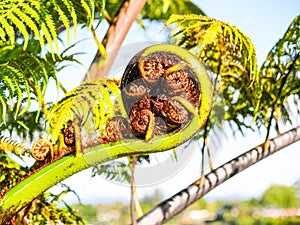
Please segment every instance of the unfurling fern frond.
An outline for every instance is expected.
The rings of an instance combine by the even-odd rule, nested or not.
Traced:
[[[81,0],[79,5],[76,1],[60,0],[40,1],[42,0],[12,0],[8,2],[6,1],[0,1],[0,39],[3,41],[9,41],[13,45],[15,44],[18,37],[15,31],[15,29],[19,30],[22,35],[21,38],[24,39],[24,48],[25,50],[31,37],[37,37],[42,49],[45,47],[45,41],[48,43],[53,56],[55,51],[59,52],[58,45],[58,33],[57,28],[64,26],[67,32],[69,41],[70,31],[70,25],[74,26],[76,31],[76,26],[78,22],[77,13],[84,11],[86,16],[85,22],[87,26],[91,27],[94,17],[94,0]],[[52,44],[55,43],[55,48]]]
[[[101,79],[94,82],[88,83],[84,83],[70,92],[52,108],[47,118],[51,128],[52,141],[57,141],[62,130],[69,120],[73,121],[77,125],[85,130],[86,134],[94,130],[101,130],[109,118],[119,115],[125,117],[125,113],[121,99],[119,87],[119,81],[115,80]]]
[[[28,147],[14,140],[4,136],[0,136],[0,150],[5,151],[3,152],[8,152],[13,153],[17,155],[20,155],[28,150]]]

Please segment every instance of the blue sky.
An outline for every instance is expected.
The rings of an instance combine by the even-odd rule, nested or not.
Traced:
[[[205,11],[208,16],[215,18],[236,26],[241,29],[244,33],[250,37],[256,49],[259,67],[272,47],[284,33],[291,22],[300,12],[300,4],[299,0],[229,0],[225,1],[219,0],[203,0],[193,2],[197,4]],[[292,185],[300,178],[300,168],[299,164],[300,150],[300,143],[297,143],[257,164],[218,187],[206,196],[207,199],[224,199],[257,197],[267,188],[272,184],[277,184]],[[96,178],[90,178],[90,171],[84,171],[67,180],[67,183],[78,192],[84,202],[99,203],[107,202],[113,200],[121,200],[128,201],[130,191],[129,188],[111,183],[100,177]],[[150,194],[156,189],[161,189],[166,197],[174,194],[199,177],[200,171],[200,151],[196,151],[191,161],[175,176],[163,183],[138,189],[138,194],[142,196]],[[220,151],[213,164],[217,166],[253,147],[263,142],[264,136],[258,133],[249,132],[243,137],[239,134],[236,138],[231,137],[224,139],[220,146]],[[151,26],[151,29],[146,33],[136,25],[131,30],[124,44],[147,41],[161,42],[165,40],[163,27]],[[92,37],[78,34],[77,38],[87,38],[78,48],[83,51],[89,52],[81,58],[87,63],[94,57],[94,52],[87,50],[96,49]],[[71,73],[64,78],[69,89],[79,84],[81,80],[84,68],[70,69]],[[99,37],[104,36],[103,32],[99,31]],[[71,201],[77,199],[73,196],[70,196]],[[261,133],[266,132],[262,130]]]

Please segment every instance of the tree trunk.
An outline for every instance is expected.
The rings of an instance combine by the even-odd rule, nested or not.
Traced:
[[[126,36],[131,26],[139,13],[145,4],[147,0],[125,0],[122,4],[116,16],[112,20],[107,32],[104,38],[102,43],[105,48],[109,58],[105,66],[103,67],[99,67],[99,61],[102,59],[99,49],[90,67],[89,74],[85,76],[84,80],[94,80],[98,78],[107,76],[112,65],[118,52],[118,49],[121,47],[122,43]]]
[[[187,207],[192,204],[210,191],[230,178],[263,159],[280,150],[300,140],[300,126],[295,128],[270,140],[270,144],[268,149],[264,149],[264,143],[233,159],[206,175],[204,183],[199,186],[199,180],[189,186],[158,205],[138,219],[138,225],[158,225],[164,223],[182,211]]]

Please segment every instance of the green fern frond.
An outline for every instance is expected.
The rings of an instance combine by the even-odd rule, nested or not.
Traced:
[[[0,117],[2,121],[5,121],[6,119],[7,106],[6,103],[4,93],[0,93],[0,104],[1,102],[0,107],[1,113],[1,117]]]
[[[8,2],[4,1],[0,1],[0,37],[2,41],[9,41],[13,46],[16,42],[16,39],[19,38],[18,34],[14,31],[18,30],[21,34],[21,37],[24,41],[23,46],[25,50],[28,45],[29,40],[35,36],[39,41],[41,48],[44,49],[46,41],[50,48],[53,58],[54,56],[54,52],[59,52],[58,45],[58,33],[57,29],[62,25],[66,28],[68,39],[68,44],[70,39],[70,25],[74,26],[74,32],[76,32],[76,28],[78,21],[77,13],[81,13],[82,7],[86,12],[86,25],[90,28],[93,22],[94,16],[94,0],[81,0],[79,6],[72,1],[66,0],[52,0],[48,1],[34,0],[12,0]],[[53,45],[54,42],[55,48]]]
[[[248,74],[257,75],[257,70],[256,55],[254,47],[249,37],[244,34],[241,30],[224,22],[204,16],[191,14],[189,15],[172,15],[166,23],[168,25],[175,23],[180,27],[172,36],[176,43],[177,44],[192,50],[202,59],[208,64],[211,59],[207,53],[210,53],[214,56],[219,56],[219,53],[228,53],[235,57],[231,58],[244,66],[243,71],[240,67],[234,68],[240,73],[248,72]],[[233,69],[227,66],[223,63],[224,71]],[[215,48],[216,52],[209,52],[210,48]]]
[[[2,151],[13,153],[17,155],[20,155],[28,150],[28,147],[23,144],[19,143],[16,141],[10,138],[4,136],[0,136],[0,150],[4,150]]]
[[[261,100],[261,107],[258,113],[258,121],[260,126],[270,122],[269,121],[274,105],[274,101],[277,101],[276,106],[278,109],[278,113],[277,118],[283,118],[282,122],[289,122],[293,125],[293,116],[298,113],[300,108],[299,100],[300,96],[300,79],[299,75],[300,67],[300,37],[299,33],[300,23],[300,15],[297,15],[291,23],[284,34],[269,52],[260,70],[263,86]],[[288,99],[294,99],[295,110],[297,113],[294,114],[293,110],[288,110],[289,103]],[[282,89],[280,94],[279,89]]]
[[[118,115],[126,116],[120,96],[119,81],[115,80],[100,79],[90,83],[84,83],[66,94],[64,98],[59,101],[50,111],[47,120],[49,122],[51,129],[50,133],[53,141],[57,141],[62,130],[69,120],[73,121],[88,133],[93,130],[102,130],[108,118]]]
[[[171,42],[188,49],[210,68],[213,77],[218,87],[215,91],[215,101],[221,101],[228,109],[223,119],[235,124],[242,133],[242,127],[249,127],[244,118],[249,117],[256,119],[256,114],[259,109],[259,104],[261,93],[261,77],[257,70],[256,54],[255,49],[249,37],[236,27],[221,21],[204,16],[191,14],[189,15],[172,15],[166,22],[167,25],[175,25],[173,28],[173,34],[171,38]],[[214,121],[210,124],[214,124],[217,121]]]
[[[0,124],[6,123],[6,115],[8,111],[14,113],[14,119],[21,117],[29,110],[33,96],[36,96],[39,108],[40,107],[45,94],[48,82],[50,77],[56,80],[56,70],[52,61],[43,59],[23,50],[21,46],[15,45],[14,47],[7,44],[0,43],[0,116]]]
[[[167,20],[170,16],[171,15],[175,13],[180,14],[200,14],[205,15],[205,13],[195,4],[190,0],[170,1],[152,0],[148,0],[143,8],[141,12],[141,15],[143,19],[157,20]],[[115,0],[113,1],[108,1],[108,5],[110,6],[110,5],[114,4],[118,7],[117,3],[120,2]],[[108,8],[111,9],[111,7]]]
[[[90,30],[92,25],[93,24],[95,11],[94,10],[94,4],[93,0],[81,0],[81,4],[85,11],[86,11],[87,15],[88,23],[89,25],[88,26]]]
[[[99,175],[103,177],[105,177],[105,179],[113,180],[119,182],[129,182],[131,173],[130,168],[127,162],[123,161],[114,160],[114,161],[102,164],[97,165],[92,168],[92,177]]]
[[[58,2],[54,0],[51,0],[51,1],[61,20],[63,25],[65,26],[67,35],[68,43],[69,45],[70,43],[70,21],[68,17],[65,13],[61,7],[60,7]],[[73,6],[71,2],[67,0],[63,0],[63,5],[66,6],[67,10],[71,17],[73,22],[74,26],[76,29],[77,24],[77,18],[74,7]],[[76,31],[74,28],[74,35]]]
[[[44,27],[42,24],[42,29],[45,33],[46,31],[45,36],[50,46],[50,47],[52,54],[53,59],[54,57],[54,49],[52,45],[52,40],[55,43],[56,49],[59,55],[58,39],[56,30],[55,23],[50,13],[45,16],[45,22]],[[47,33],[47,36],[46,34]]]
[[[0,17],[0,23],[3,28],[5,31],[5,33],[9,38],[12,44],[13,46],[15,42],[15,35],[14,28],[11,26],[10,25],[6,19],[2,17]]]
[[[8,117],[16,121],[21,121],[28,113],[29,109],[37,111],[36,122],[40,116],[41,109],[44,103],[44,99],[49,81],[53,80],[56,84],[56,85],[59,90],[60,85],[55,73],[61,69],[59,62],[74,61],[74,55],[66,55],[68,51],[63,52],[59,58],[57,54],[54,61],[50,53],[46,54],[45,59],[37,56],[40,52],[40,49],[32,48],[31,46],[37,43],[37,40],[30,40],[28,49],[25,51],[21,45],[16,44],[15,46],[11,46],[10,43],[0,43],[0,129],[10,129],[14,126],[7,127]],[[48,111],[44,110],[45,114]]]
[[[10,21],[16,25],[16,26],[20,31],[23,35],[24,39],[24,49],[26,49],[28,42],[29,38],[29,34],[26,27],[20,19],[13,14],[9,14],[7,17]]]
[[[3,28],[1,26],[0,28],[0,37],[1,41],[5,41],[5,38],[6,34]]]

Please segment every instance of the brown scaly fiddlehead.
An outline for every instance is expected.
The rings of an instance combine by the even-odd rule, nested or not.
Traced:
[[[187,109],[175,98],[179,97],[193,104],[194,107],[200,107],[201,103],[200,99],[201,91],[200,83],[196,74],[191,68],[192,65],[183,57],[175,51],[152,51],[150,47],[141,51],[132,58],[124,72],[121,83],[122,96],[125,108],[130,120],[130,129],[137,138],[145,139],[148,131],[149,136],[155,136],[175,131],[187,124],[191,116]]]
[[[37,163],[37,165],[35,165],[30,169],[34,170],[46,164],[66,155],[75,152],[75,131],[73,122],[70,119],[67,124],[61,131],[61,133],[63,141],[63,146],[59,149],[48,140],[46,139],[40,139],[36,141],[33,145],[31,153],[32,155],[36,160],[41,162],[42,163]]]
[[[39,140],[35,142],[32,148],[32,155],[36,160],[40,161],[45,160],[48,156],[53,151],[53,147],[51,142],[46,139],[39,139]]]

